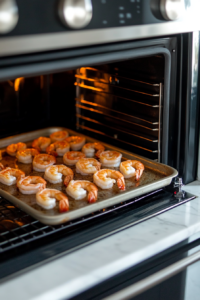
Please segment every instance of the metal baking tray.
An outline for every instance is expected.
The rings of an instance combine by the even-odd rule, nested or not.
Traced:
[[[89,204],[86,199],[79,200],[75,200],[68,195],[70,208],[68,212],[64,213],[59,213],[58,208],[58,203],[54,209],[46,210],[37,205],[35,195],[25,195],[20,193],[15,185],[11,186],[7,186],[0,183],[0,195],[4,197],[29,214],[40,221],[45,224],[52,225],[60,224],[83,216],[105,208],[152,191],[161,188],[170,184],[173,177],[177,176],[178,172],[173,168],[168,166],[145,158],[104,143],[101,144],[105,144],[106,150],[115,150],[121,152],[123,157],[122,160],[129,159],[135,159],[140,161],[144,164],[145,168],[142,176],[137,183],[133,178],[125,179],[126,187],[126,191],[120,191],[115,184],[112,189],[105,190],[99,189],[97,203]],[[43,129],[9,137],[0,140],[0,148],[3,154],[6,148],[10,143],[26,142],[28,147],[30,147],[33,140],[41,136],[48,136],[52,133],[59,130],[67,130],[70,135],[81,135],[81,134],[66,128],[58,127],[51,127]],[[44,172],[37,172],[32,169],[32,164],[24,164],[17,162],[16,158],[4,154],[1,162],[8,167],[17,167],[25,172],[26,176],[31,175],[44,177]],[[64,183],[54,184],[47,182],[47,188],[54,188],[66,193]],[[93,176],[84,176],[75,172],[74,180],[81,179],[92,181]],[[86,136],[86,142],[96,142],[98,141]],[[62,157],[57,157],[57,164],[62,164],[63,160]],[[75,171],[75,167],[71,168]],[[113,168],[117,170],[119,168]]]

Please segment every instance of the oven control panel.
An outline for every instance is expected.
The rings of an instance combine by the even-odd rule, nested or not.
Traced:
[[[33,0],[29,1],[25,0],[0,0],[0,37],[5,36],[29,35],[33,34],[50,33],[74,31],[78,30],[99,29],[128,26],[150,24],[157,24],[181,19],[184,14],[186,9],[185,0],[58,0],[47,0],[49,1]]]
[[[196,31],[200,31],[200,21],[199,17],[200,5],[200,0],[0,0],[0,56],[17,55],[27,53],[33,53],[47,51],[54,51],[71,48],[130,41],[141,39],[152,38]]]

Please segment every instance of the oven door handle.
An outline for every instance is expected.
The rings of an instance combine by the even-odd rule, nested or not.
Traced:
[[[127,300],[136,296],[142,293],[151,288],[175,275],[186,268],[190,265],[200,260],[200,251],[199,251],[195,253],[183,259],[182,259],[175,263],[163,269],[132,285],[114,294],[103,299],[104,300]]]

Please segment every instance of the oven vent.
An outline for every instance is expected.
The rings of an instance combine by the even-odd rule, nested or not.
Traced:
[[[98,68],[88,68],[82,68],[77,70],[76,76],[76,129],[83,132],[85,134],[135,153],[155,160],[160,161],[161,119],[162,83],[157,83],[145,80],[144,82],[140,74],[140,79],[136,78],[129,72],[125,73],[117,68],[111,73]]]

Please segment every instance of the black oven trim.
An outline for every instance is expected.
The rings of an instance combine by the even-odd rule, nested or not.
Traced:
[[[152,54],[154,54],[156,47],[160,48],[165,54],[165,50],[169,50],[168,54],[170,54],[172,49],[170,48],[172,47],[171,42],[174,38],[167,37],[165,38],[153,39],[147,40],[113,44],[100,46],[84,47],[80,49],[78,48],[68,50],[56,51],[41,53],[37,53],[25,55],[13,56],[6,56],[0,59],[0,81],[8,80],[14,78],[25,76],[34,76],[42,74],[43,75],[48,74],[54,72],[60,72],[76,68],[82,66],[86,65],[86,63],[98,63],[109,62],[107,55],[111,55],[112,56],[115,52],[115,59],[120,60],[116,53],[120,51],[120,55],[122,55],[122,51],[138,50],[138,51],[152,49],[153,50]],[[114,60],[111,56],[111,61],[115,61]]]
[[[181,91],[182,95],[180,95],[181,106],[179,106],[181,112],[180,129],[179,133],[180,139],[180,149],[178,153],[178,157],[179,167],[178,165],[179,172],[183,179],[184,184],[189,183],[197,179],[198,156],[199,136],[199,122],[200,104],[199,106],[200,94],[199,74],[200,68],[200,32],[195,32],[193,33],[185,34],[181,36],[182,47],[182,51],[181,56],[182,56],[181,67],[182,74]],[[196,75],[197,85],[194,84],[193,80]],[[195,43],[195,39],[198,39],[198,44]],[[195,67],[194,62],[197,62]]]

